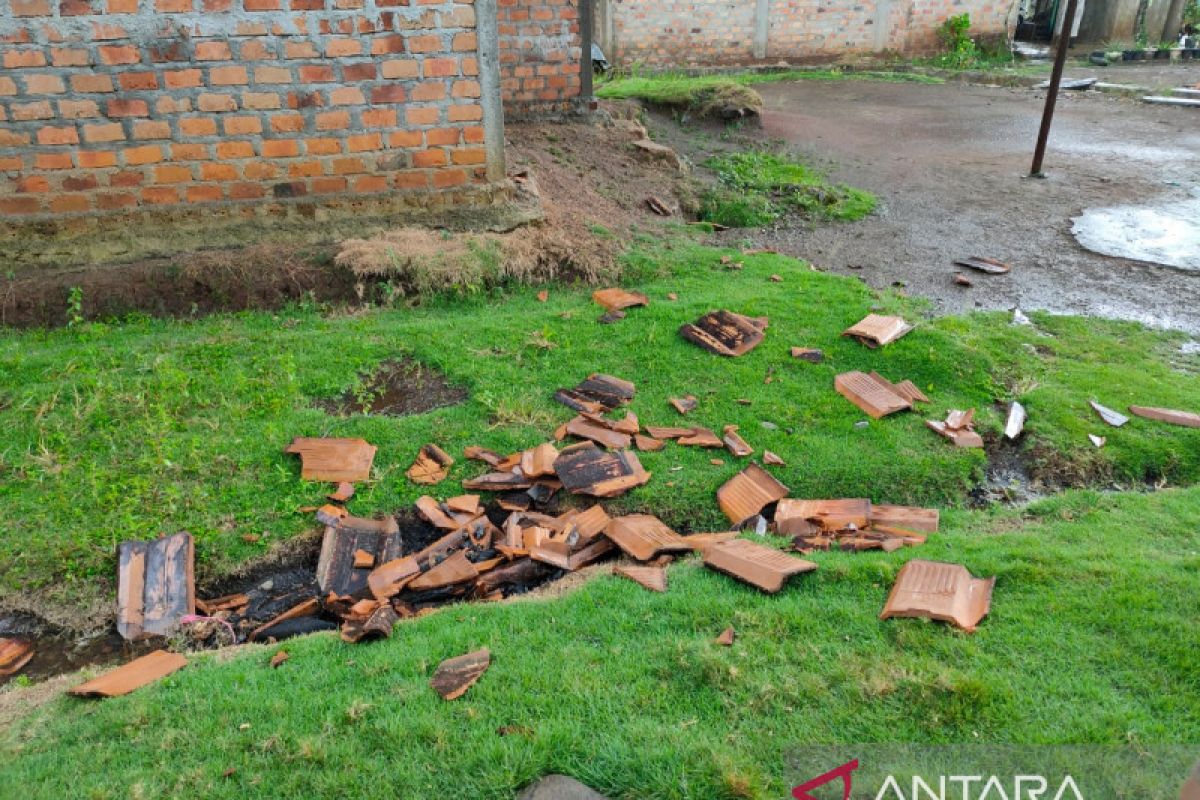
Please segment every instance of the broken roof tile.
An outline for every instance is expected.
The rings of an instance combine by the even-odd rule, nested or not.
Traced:
[[[836,391],[874,419],[878,419],[901,410],[908,410],[912,408],[912,400],[885,379],[858,371],[852,371],[835,376],[834,383]]]
[[[616,548],[612,541],[601,536],[595,538],[589,543],[574,552],[564,553],[559,549],[552,549],[544,544],[535,548],[530,551],[530,558],[554,566],[570,571],[574,571],[594,561]]]
[[[727,647],[732,645],[735,639],[736,633],[734,628],[731,626],[725,629],[714,641],[716,644]]]
[[[610,522],[605,533],[622,551],[638,561],[647,561],[662,553],[673,552],[688,552],[693,548],[689,543],[654,516],[637,514],[614,518]]]
[[[611,428],[615,431],[633,436],[640,431],[640,423],[636,414],[631,411],[627,411],[623,419],[610,423]]]
[[[720,508],[734,524],[738,525],[757,514],[766,506],[783,498],[788,494],[789,489],[756,463],[752,463],[727,481],[717,492],[717,497]]]
[[[683,437],[691,435],[693,431],[693,428],[673,427],[666,427],[646,426],[647,433],[652,437],[659,440],[677,439]]]
[[[579,438],[591,440],[609,449],[625,449],[631,444],[631,437],[627,434],[618,432],[583,416],[577,416],[567,423],[567,433]]]
[[[786,462],[776,454],[768,450],[763,450],[763,461],[764,465],[786,466]]]
[[[351,482],[341,481],[338,485],[334,492],[327,495],[327,499],[336,503],[344,503],[353,497],[355,491],[354,486]]]
[[[534,482],[518,472],[493,472],[462,481],[463,489],[471,491],[485,491],[502,492],[518,490],[528,490]]]
[[[883,504],[872,504],[870,511],[871,524],[897,527],[929,533],[937,532],[939,524],[939,511],[935,509]]]
[[[643,469],[635,453],[628,450],[609,452],[600,449],[590,442],[585,442],[563,449],[555,463],[555,471],[566,489],[573,494],[587,494],[599,497],[612,497],[648,482],[652,474]]]
[[[468,560],[466,551],[460,549],[408,583],[407,588],[414,591],[421,591],[449,586],[475,580],[479,574],[474,564]]]
[[[317,582],[322,593],[333,592],[339,595],[353,595],[367,590],[367,575],[365,571],[354,568],[354,555],[359,549],[373,555],[377,564],[384,564],[399,557],[402,546],[401,534],[395,519],[390,516],[380,521],[347,516],[336,526],[326,526],[316,572]]]
[[[390,637],[391,630],[400,619],[389,602],[379,602],[366,618],[353,618],[345,620],[340,631],[340,638],[344,641],[351,643],[356,643]]]
[[[447,477],[454,460],[451,456],[435,444],[426,444],[420,450],[413,464],[406,472],[407,477],[415,483],[425,485],[433,485],[441,482]]]
[[[534,478],[553,474],[553,464],[559,453],[552,443],[547,442],[525,451],[521,454],[520,468],[525,477]]]
[[[884,346],[904,336],[914,328],[902,318],[897,316],[885,316],[872,313],[845,331],[842,335],[854,338],[871,348]]]
[[[666,570],[662,567],[648,566],[620,565],[613,568],[614,574],[627,578],[639,584],[649,590],[661,593],[667,591],[667,577]]]
[[[1154,407],[1147,407],[1130,405],[1128,410],[1135,415],[1140,417],[1186,427],[1200,428],[1200,414],[1185,411]]]
[[[296,437],[285,450],[286,454],[299,454],[302,464],[301,477],[305,480],[332,482],[357,482],[368,480],[376,448],[362,439],[348,438],[314,438]]]
[[[1102,420],[1111,426],[1115,427],[1119,427],[1125,424],[1129,421],[1128,417],[1093,400],[1088,403]]]
[[[464,457],[470,460],[477,460],[482,461],[494,467],[502,461],[502,457],[493,451],[477,446],[472,445],[464,448]]]
[[[460,523],[443,510],[441,505],[433,498],[427,495],[423,495],[416,500],[415,506],[420,516],[436,527],[447,530],[452,530],[460,527]]]
[[[981,619],[988,613],[995,578],[979,579],[973,578],[967,569],[960,565],[914,559],[905,564],[898,575],[879,618],[886,619],[893,617],[924,617],[949,622],[968,632],[973,632]]]
[[[9,677],[15,674],[27,664],[33,657],[35,652],[32,642],[20,637],[0,637],[0,679]]]
[[[480,504],[480,496],[475,494],[468,494],[446,499],[444,504],[448,511],[458,513],[466,514],[474,516],[482,512]]]
[[[554,396],[556,400],[579,412],[597,414],[611,410],[627,403],[633,399],[636,389],[633,383],[613,376],[600,373],[594,373],[572,389],[559,389]]]
[[[792,346],[790,349],[790,355],[794,358],[806,361],[810,363],[821,363],[824,359],[824,354],[822,350],[818,349]]]
[[[372,596],[380,600],[387,599],[397,594],[410,582],[420,574],[420,568],[415,558],[410,556],[394,559],[382,564],[371,571],[367,578],[367,583]]]
[[[741,539],[734,539],[711,547],[704,553],[704,564],[748,583],[768,593],[778,592],[792,575],[816,570],[818,565],[812,562],[789,555],[767,546]]]
[[[933,420],[926,420],[925,424],[929,428],[950,441],[958,447],[963,448],[982,448],[984,444],[982,437],[969,427],[955,428],[945,421]],[[957,421],[961,421],[961,417],[954,417],[965,413],[960,411],[951,411],[948,419],[953,418]]]
[[[982,272],[990,274],[1002,274],[1010,272],[1010,266],[1002,262],[992,258],[986,257],[973,256],[956,259],[953,264],[966,267]]]
[[[369,569],[373,568],[375,561],[374,554],[368,552],[360,549],[354,552],[353,561],[353,565],[355,569]]]
[[[585,511],[573,514],[565,523],[565,527],[573,528],[579,534],[579,542],[581,546],[591,541],[606,530],[611,519],[603,507],[596,503]]]
[[[463,695],[480,678],[490,665],[490,651],[485,647],[458,657],[445,660],[440,663],[430,681],[430,685],[445,700],[454,700]]]
[[[795,535],[800,530],[793,530],[793,524],[805,521],[812,522],[827,531],[842,530],[852,525],[860,529],[867,527],[870,519],[872,506],[869,500],[857,498],[849,499],[809,500],[785,498],[779,501],[775,516],[776,529],[782,535]]]
[[[739,427],[735,425],[726,425],[723,429],[723,442],[731,454],[738,457],[746,457],[753,454],[754,450],[737,432]]]
[[[649,301],[646,295],[635,292],[631,292],[618,288],[608,288],[595,291],[592,296],[593,301],[610,311],[614,311],[636,306],[647,306]]]
[[[725,532],[702,533],[691,534],[682,538],[690,545],[693,551],[702,553],[712,546],[727,541],[737,538],[739,534],[737,531],[723,531]]]
[[[679,413],[685,415],[696,408],[698,404],[697,398],[693,395],[687,395],[682,398],[671,397],[668,401]]]
[[[635,444],[638,450],[648,452],[661,450],[665,446],[663,441],[652,437],[640,434],[636,434],[634,437]]]
[[[763,331],[767,326],[765,319],[753,318],[724,310],[716,310],[703,315],[693,323],[686,323],[678,330],[682,337],[715,354],[734,357],[747,353],[763,341]]]
[[[724,446],[722,439],[709,429],[701,427],[696,427],[691,429],[690,434],[677,439],[678,444],[684,446],[697,446],[707,448],[720,448]]]
[[[129,640],[168,635],[177,629],[183,617],[195,613],[194,560],[194,543],[190,534],[183,532],[150,542],[134,541],[122,542],[118,547],[118,593],[117,628],[121,636]]]
[[[164,650],[158,650],[141,657],[71,689],[69,693],[76,696],[93,697],[111,697],[124,695],[169,675],[187,665],[187,660],[184,656]]]

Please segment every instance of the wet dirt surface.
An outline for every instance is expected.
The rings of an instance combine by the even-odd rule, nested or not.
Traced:
[[[1190,199],[1200,164],[1200,114],[1193,109],[1154,107],[1106,96],[1061,95],[1041,180],[1027,177],[1045,93],[1023,88],[995,88],[951,83],[936,85],[810,81],[759,85],[765,104],[759,141],[780,141],[837,180],[873,191],[881,202],[875,214],[858,223],[816,226],[795,219],[765,231],[730,231],[723,235],[728,243],[748,242],[809,260],[828,271],[857,276],[876,288],[900,282],[909,294],[932,298],[941,313],[1017,307],[1133,320],[1200,333],[1200,305],[1190,301],[1200,289],[1200,274],[1094,253],[1082,248],[1071,235],[1071,220],[1087,208],[1120,205],[1166,205]],[[973,289],[952,284],[953,258],[967,255],[991,256],[1014,266],[1010,275],[973,277]]]
[[[426,365],[407,359],[385,361],[371,373],[360,377],[360,385],[337,398],[316,403],[317,407],[337,416],[360,414],[399,416],[424,413],[437,408],[458,404],[468,399],[467,391],[448,382],[442,373]]]

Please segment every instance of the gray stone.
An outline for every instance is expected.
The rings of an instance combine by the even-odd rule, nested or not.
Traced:
[[[562,775],[548,775],[527,787],[518,795],[517,800],[607,800],[607,798],[571,777]]]

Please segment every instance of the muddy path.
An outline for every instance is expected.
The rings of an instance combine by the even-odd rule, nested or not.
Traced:
[[[1088,208],[1135,204],[1187,203],[1200,179],[1200,115],[1195,109],[1154,107],[1111,96],[1062,94],[1046,154],[1046,179],[1027,178],[1044,96],[1039,90],[951,84],[940,85],[808,81],[757,86],[765,101],[761,130],[743,129],[740,143],[782,144],[838,180],[873,191],[880,200],[879,211],[858,223],[816,226],[792,219],[762,231],[729,231],[722,236],[729,243],[751,242],[811,261],[827,271],[859,277],[874,287],[902,286],[908,294],[931,298],[942,313],[1019,308],[1126,319],[1200,334],[1200,273],[1096,254],[1081,247],[1071,235],[1072,219]],[[953,258],[966,255],[992,256],[1013,264],[1009,276],[972,276],[975,286],[964,289],[951,283]],[[673,137],[675,146],[687,146],[687,138]]]

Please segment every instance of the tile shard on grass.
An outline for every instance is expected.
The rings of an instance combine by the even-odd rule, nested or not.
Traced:
[[[600,373],[595,373],[571,389],[560,389],[554,394],[554,399],[580,413],[599,414],[629,403],[635,395],[636,388],[633,383],[613,376]]]
[[[731,357],[741,356],[753,349],[762,342],[767,322],[765,318],[753,318],[724,310],[716,310],[703,315],[693,323],[686,323],[678,330],[682,337],[715,354]]]
[[[157,650],[69,690],[70,694],[81,697],[114,697],[124,695],[163,678],[186,666],[188,662],[184,656],[164,650]]]
[[[854,338],[870,348],[882,347],[895,341],[913,330],[913,326],[906,322],[903,318],[896,316],[885,316],[872,313],[843,332],[843,336]]]
[[[1184,411],[1165,408],[1130,405],[1128,410],[1135,415],[1140,417],[1185,427],[1200,428],[1200,414]]]
[[[117,630],[123,638],[133,641],[170,634],[177,630],[184,616],[195,614],[196,606],[194,578],[194,543],[190,533],[182,532],[150,542],[132,541],[121,542],[118,549]]]
[[[781,590],[788,579],[793,575],[814,571],[819,566],[815,563],[789,555],[768,546],[742,539],[734,539],[711,547],[704,553],[704,565],[732,576],[768,593],[775,593]]]
[[[355,438],[316,438],[296,437],[284,451],[290,454],[298,454],[301,459],[301,477],[305,480],[328,482],[360,482],[369,479],[376,448],[364,440]]]
[[[820,349],[794,346],[790,348],[790,357],[800,360],[815,364],[820,363],[824,360],[824,352]]]
[[[607,288],[594,291],[592,295],[593,301],[609,311],[615,311],[637,306],[646,306],[650,303],[648,297],[641,293],[628,291],[618,288]]]
[[[573,494],[584,494],[600,497],[613,497],[650,481],[651,473],[645,471],[633,451],[627,450],[607,452],[597,447],[591,442],[584,442],[564,449],[555,462],[555,470],[564,487]]]
[[[1104,422],[1113,427],[1121,427],[1129,421],[1128,417],[1093,400],[1088,403],[1093,410],[1097,413]]]
[[[726,425],[723,429],[723,441],[726,447],[732,455],[739,457],[747,457],[753,454],[754,450],[737,432],[739,427],[735,425]]]
[[[834,385],[836,391],[875,420],[896,412],[912,409],[914,400],[910,392],[874,373],[868,374],[858,371],[852,371],[835,376]]]
[[[415,483],[423,485],[433,485],[445,480],[454,461],[452,457],[439,447],[433,443],[422,446],[412,466],[406,472],[407,477]]]
[[[667,578],[666,569],[662,567],[648,566],[620,565],[613,568],[614,574],[630,579],[649,590],[661,593],[667,591]]]
[[[32,641],[21,637],[0,637],[0,679],[8,678],[22,669],[34,657],[35,651]]]
[[[756,463],[752,463],[717,489],[717,497],[720,508],[735,525],[739,525],[757,514],[770,503],[776,502],[786,497],[789,489]]]
[[[692,545],[656,517],[649,515],[637,514],[612,519],[606,529],[605,535],[628,555],[638,561],[648,561],[664,553],[681,553],[691,551]]]
[[[734,628],[731,626],[725,629],[714,641],[715,644],[722,646],[729,647],[733,645],[735,639],[736,633]]]
[[[954,410],[949,411],[944,421],[934,420],[926,420],[925,424],[929,428],[950,441],[958,448],[982,448],[984,444],[982,437],[974,431],[973,426],[974,408],[968,411]]]
[[[961,565],[915,559],[905,564],[898,575],[880,616],[881,620],[893,617],[922,617],[949,622],[967,632],[973,632],[982,618],[989,612],[995,577],[984,579],[974,578],[966,568]]]
[[[431,678],[430,685],[445,701],[454,700],[464,695],[471,686],[475,684],[489,667],[491,662],[490,651],[486,647],[463,655],[442,661]]]

